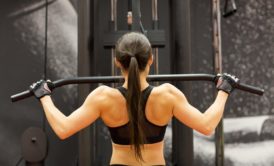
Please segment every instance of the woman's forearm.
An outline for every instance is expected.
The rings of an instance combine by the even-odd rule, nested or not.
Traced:
[[[218,91],[217,97],[216,98],[214,102],[204,113],[204,118],[205,125],[207,129],[205,130],[209,131],[206,133],[209,134],[213,132],[220,121],[223,115],[224,110],[226,101],[227,101],[228,95],[228,94],[222,91]]]
[[[42,97],[40,100],[44,110],[45,114],[50,125],[54,131],[58,136],[60,139],[64,139],[68,137],[67,134],[67,129],[68,125],[67,122],[67,118],[61,111],[57,109],[52,100],[50,96],[44,96],[46,97]]]

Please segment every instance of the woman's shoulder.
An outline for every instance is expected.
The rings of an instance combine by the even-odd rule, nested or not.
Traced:
[[[105,85],[101,85],[99,86],[92,91],[90,92],[89,96],[96,97],[98,99],[104,100],[114,98],[118,96],[119,95],[119,91],[115,88],[110,87]]]
[[[100,95],[104,95],[109,96],[109,95],[111,96],[117,94],[118,91],[117,88],[115,88],[105,85],[101,85],[99,86],[90,93],[96,92],[94,93],[99,93]]]
[[[167,94],[171,93],[171,94],[178,90],[175,86],[169,83],[165,83],[163,84],[162,84],[154,88],[156,92],[157,91],[159,93],[163,94]]]
[[[92,101],[94,104],[94,102],[98,104],[101,108],[105,108],[114,104],[114,103],[118,103],[122,102],[122,98],[123,99],[119,93],[119,91],[115,88],[110,87],[105,85],[100,85],[92,91],[91,91],[86,100],[88,101]]]
[[[171,100],[176,98],[177,97],[181,95],[184,95],[182,91],[181,91],[175,86],[169,83],[165,83],[163,84],[158,86],[154,88],[153,94],[154,92],[155,96],[157,96],[161,98],[171,99]]]

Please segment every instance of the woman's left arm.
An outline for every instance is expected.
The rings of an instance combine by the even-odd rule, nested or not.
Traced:
[[[187,100],[183,93],[174,87],[170,87],[170,92],[172,92],[173,100],[174,104],[173,109],[173,115],[180,121],[190,127],[206,135],[210,135],[215,129],[221,119],[222,118],[226,102],[230,93],[232,92],[235,86],[235,85],[239,80],[239,79],[232,75],[226,74],[227,73],[220,75],[219,79],[218,77],[218,82],[216,86],[219,91],[218,92],[215,100],[207,110],[203,113],[202,113],[197,109],[190,104]]]

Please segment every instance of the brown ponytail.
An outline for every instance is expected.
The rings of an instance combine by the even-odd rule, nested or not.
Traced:
[[[142,103],[141,102],[141,93],[140,76],[140,72],[144,71],[147,65],[148,61],[151,56],[151,46],[147,38],[143,34],[132,32],[124,35],[119,39],[116,45],[116,59],[120,62],[122,66],[122,70],[128,71],[128,90],[126,99],[129,121],[130,126],[129,127],[130,132],[131,144],[135,151],[135,155],[137,160],[143,160],[142,156],[141,149],[145,142],[144,138],[145,140],[143,129],[141,125],[144,117],[144,113],[141,107]]]
[[[128,85],[127,102],[127,106],[128,114],[130,122],[130,128],[131,142],[134,146],[135,154],[137,159],[141,159],[142,161],[141,147],[144,143],[143,129],[142,128],[140,124],[143,119],[142,120],[143,115],[143,111],[141,109],[141,91],[139,73],[139,69],[137,60],[134,56],[132,57],[131,57],[129,66],[128,71]]]

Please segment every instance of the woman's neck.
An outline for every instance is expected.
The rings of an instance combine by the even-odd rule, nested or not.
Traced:
[[[143,90],[149,85],[146,79],[147,78],[147,74],[145,72],[141,72],[143,73],[140,73],[140,80],[141,90]],[[123,87],[127,88],[128,82],[128,74],[126,73],[123,74],[125,81],[123,85]]]

